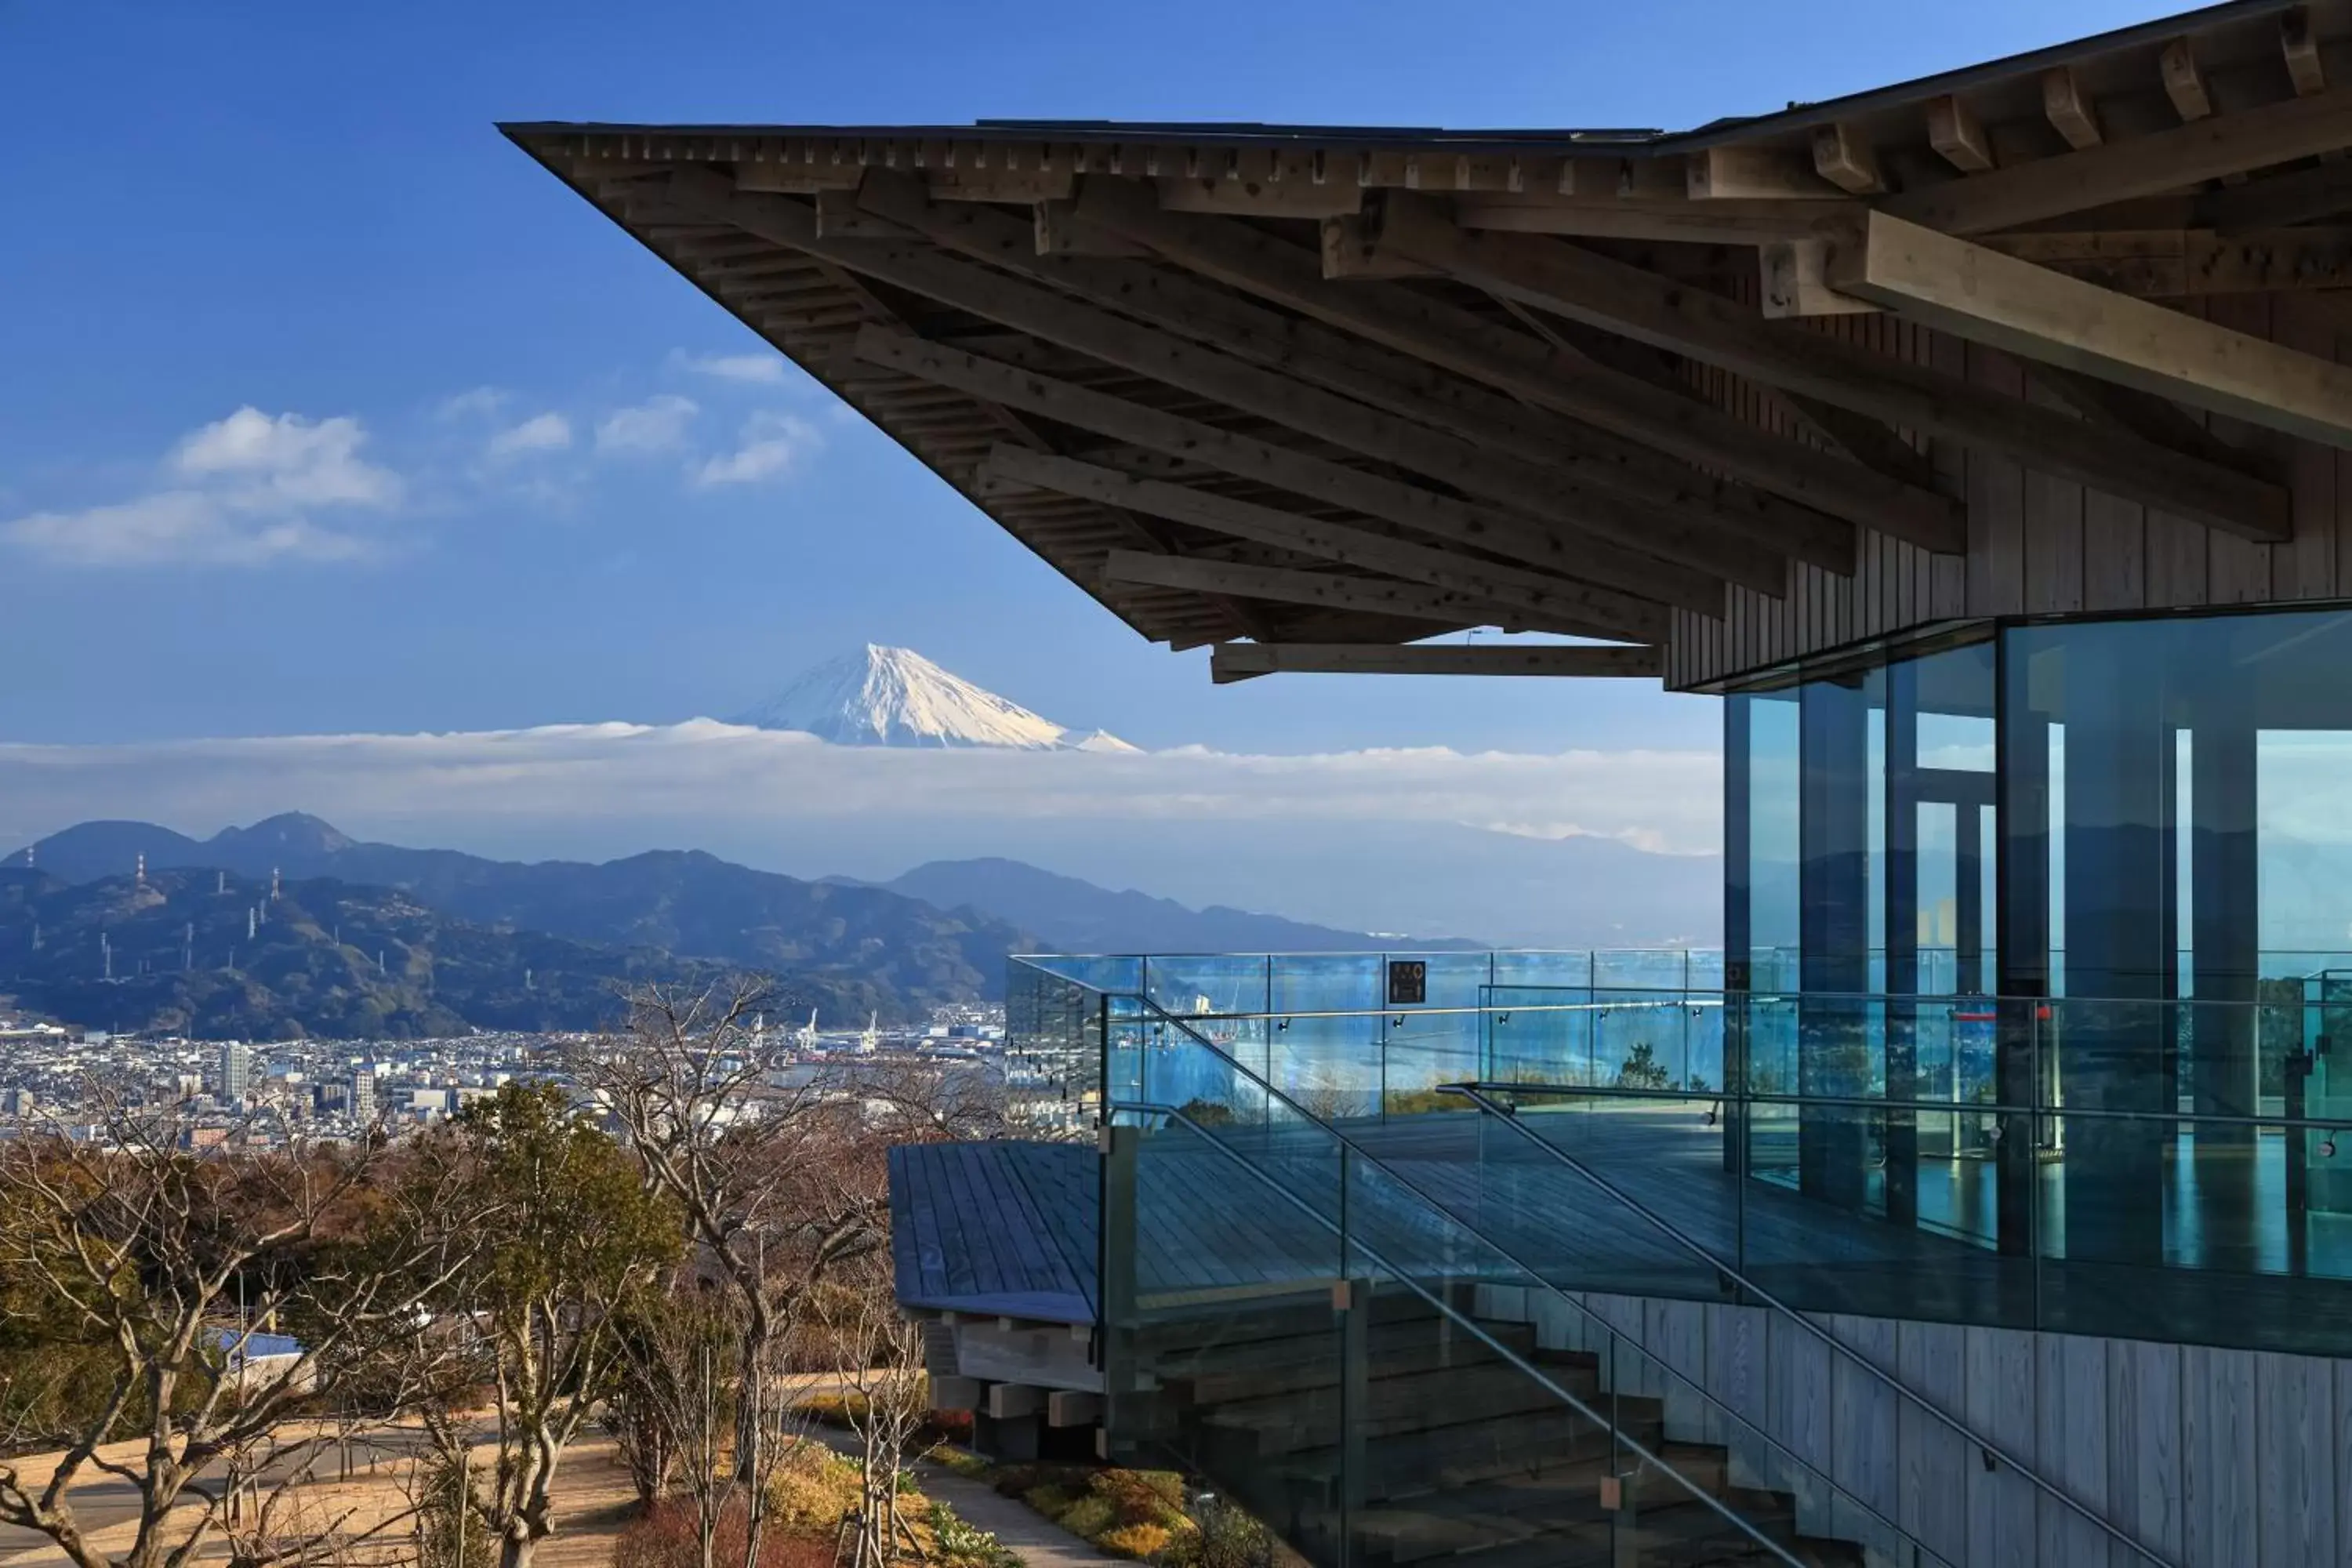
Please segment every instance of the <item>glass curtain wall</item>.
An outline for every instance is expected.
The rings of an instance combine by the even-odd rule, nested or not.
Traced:
[[[1788,1003],[1749,1005],[1727,1033],[1751,1090],[1834,1102],[1752,1110],[1738,1138],[1749,1173],[1833,1206],[1969,1239],[1990,1249],[2089,1262],[2263,1268],[2333,1239],[2352,1180],[2322,1134],[2263,1135],[2253,1118],[2327,1114],[2352,1091],[2352,1043],[2338,1049],[2329,1022],[2352,963],[2352,615],[2333,611],[1987,626],[1914,655],[1847,661],[1727,701],[1727,984]],[[1969,1112],[1970,1105],[2052,1108],[2059,1117]]]

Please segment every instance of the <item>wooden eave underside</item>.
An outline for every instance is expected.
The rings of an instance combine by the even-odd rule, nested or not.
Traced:
[[[1969,493],[1954,456],[1979,452],[2259,542],[2286,538],[2291,506],[2273,444],[2247,444],[2242,421],[2306,441],[2352,447],[2352,386],[2329,363],[2207,323],[2198,298],[2292,289],[2328,309],[2352,268],[2352,2],[2309,6],[2244,2],[1929,81],[1685,134],[1320,132],[1246,127],[985,126],[964,131],[514,125],[517,143],[1145,637],[1181,647],[1244,639],[1310,648],[1404,643],[1476,625],[1650,644],[1745,595],[1779,599],[1805,574],[1853,574],[1885,539],[1942,559],[1967,552]],[[1924,328],[1992,350],[2003,374],[1959,377]],[[1380,668],[1380,660],[1305,654],[1230,668]],[[1591,668],[1636,674],[1657,665],[1630,657]]]

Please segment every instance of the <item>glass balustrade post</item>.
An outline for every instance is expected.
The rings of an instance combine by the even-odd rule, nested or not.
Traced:
[[[1340,1568],[1348,1568],[1357,1558],[1355,1530],[1366,1502],[1367,1428],[1370,1418],[1370,1332],[1371,1281],[1368,1270],[1358,1268],[1351,1241],[1351,1198],[1356,1171],[1351,1151],[1344,1143],[1338,1145],[1337,1277],[1333,1285],[1333,1304],[1341,1321],[1340,1436],[1341,1450],[1339,1492]]]

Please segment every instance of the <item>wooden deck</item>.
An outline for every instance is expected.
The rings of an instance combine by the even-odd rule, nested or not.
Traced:
[[[1138,1161],[1136,1291],[1143,1306],[1318,1289],[1372,1267],[1361,1249],[1345,1256],[1321,1216],[1345,1215],[1354,1240],[1416,1278],[1545,1283],[1563,1289],[1700,1300],[1727,1299],[1717,1271],[1511,1131],[1474,1113],[1437,1113],[1343,1124],[1373,1162],[1353,1163],[1343,1198],[1332,1140],[1317,1129],[1220,1129],[1217,1135],[1267,1182],[1181,1130],[1146,1136]],[[1767,1180],[1738,1180],[1724,1169],[1722,1136],[1696,1112],[1672,1108],[1527,1115],[1527,1123],[1789,1304],[1806,1310],[2340,1355],[2352,1350],[2352,1248],[2324,1234],[2301,1276],[2259,1264],[2279,1250],[2235,1217],[2199,1209],[2193,1184],[2176,1182],[2166,1200],[2173,1264],[2146,1267],[2005,1256],[1965,1237],[1834,1207]],[[1096,1153],[1087,1145],[1003,1143],[929,1146],[893,1153],[900,1298],[910,1306],[1091,1322],[1097,1308]],[[1931,1174],[1946,1190],[1945,1213],[1965,1213],[1979,1173],[1969,1162],[1937,1162]],[[2056,1170],[2044,1173],[2044,1209],[2063,1207]]]

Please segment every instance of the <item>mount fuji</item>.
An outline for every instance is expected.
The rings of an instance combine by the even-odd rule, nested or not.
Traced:
[[[1102,730],[1077,733],[961,678],[909,649],[870,644],[807,670],[774,697],[730,721],[736,724],[768,730],[803,731],[835,744],[916,748],[990,748],[1133,752],[1139,749]]]

